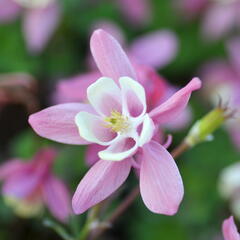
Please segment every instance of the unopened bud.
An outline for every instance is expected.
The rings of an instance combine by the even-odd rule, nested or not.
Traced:
[[[201,119],[196,122],[190,130],[189,133],[185,139],[186,144],[190,145],[188,146],[193,146],[201,142],[205,141],[209,141],[213,139],[212,133],[216,130],[225,122],[227,118],[229,118],[231,114],[227,114],[228,109],[227,108],[217,107]]]

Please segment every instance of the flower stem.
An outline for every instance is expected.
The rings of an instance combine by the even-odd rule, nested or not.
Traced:
[[[140,192],[139,186],[136,186],[130,193],[123,201],[112,213],[105,221],[107,224],[104,225],[106,226],[105,228],[101,228],[98,230],[96,232],[92,238],[91,239],[91,240],[95,240],[105,232],[109,226],[111,227],[115,222],[130,206],[138,196],[139,196]],[[178,157],[190,148],[192,147],[189,145],[184,141],[172,151],[171,154],[173,157],[174,158]]]

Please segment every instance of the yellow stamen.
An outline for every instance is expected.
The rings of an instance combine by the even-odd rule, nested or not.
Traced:
[[[122,133],[126,131],[129,127],[129,124],[128,117],[122,115],[122,114],[115,110],[114,109],[111,113],[110,117],[107,117],[103,120],[108,123],[105,126],[105,127],[110,128],[113,132],[117,132]]]

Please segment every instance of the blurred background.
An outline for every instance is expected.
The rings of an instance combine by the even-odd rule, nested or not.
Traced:
[[[25,160],[31,159],[41,147],[55,147],[58,152],[53,168],[54,173],[66,183],[72,195],[79,181],[88,169],[85,159],[85,147],[60,144],[41,138],[34,133],[27,121],[29,114],[59,102],[70,101],[63,84],[93,69],[89,46],[89,39],[94,29],[103,27],[118,39],[130,55],[137,56],[140,60],[148,61],[168,84],[175,88],[183,86],[195,76],[200,77],[203,82],[203,88],[194,94],[190,101],[189,114],[186,121],[180,126],[166,126],[164,131],[173,135],[172,149],[179,144],[186,135],[191,125],[215,106],[218,94],[227,103],[235,108],[240,107],[240,42],[238,37],[240,26],[240,4],[238,0],[117,0],[61,0],[55,1],[33,0],[0,0],[0,160],[2,164],[13,158]],[[221,222],[232,213],[240,219],[238,196],[222,193],[220,179],[225,168],[237,163],[240,159],[240,120],[229,123],[214,134],[214,140],[200,144],[182,155],[177,161],[185,187],[185,194],[183,202],[177,215],[170,217],[151,213],[144,205],[140,196],[129,209],[101,239],[143,239],[188,240],[221,239]],[[0,200],[0,240],[61,239],[53,230],[44,226],[43,219],[54,219],[46,209],[34,218],[19,218],[1,195]],[[113,202],[112,208],[138,183],[133,172],[127,182],[118,193]],[[78,232],[82,227],[86,214],[73,217],[65,226],[68,232]],[[238,185],[234,177],[234,191],[240,188],[240,176]]]

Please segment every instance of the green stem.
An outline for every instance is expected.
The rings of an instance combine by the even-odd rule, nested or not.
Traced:
[[[101,208],[101,204],[97,204],[96,206],[92,207],[88,214],[86,222],[81,232],[79,238],[78,236],[77,240],[86,240],[88,237],[93,227],[93,224],[98,221],[98,216]]]

